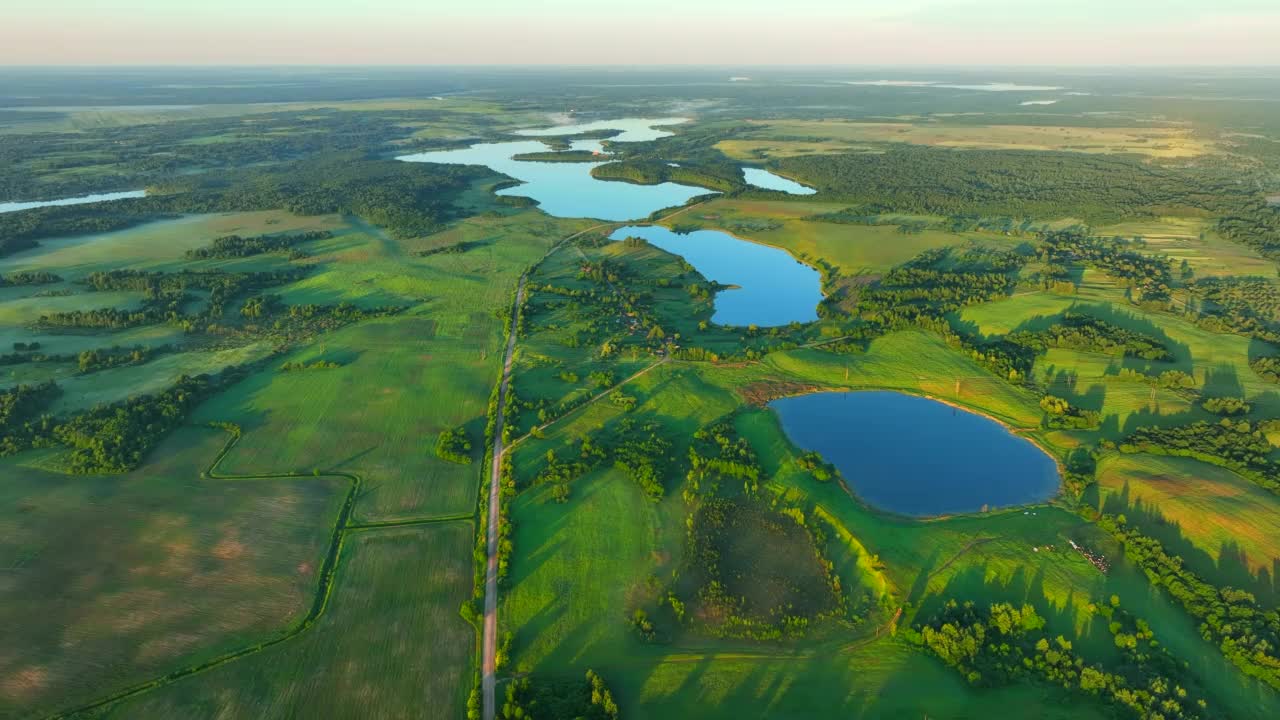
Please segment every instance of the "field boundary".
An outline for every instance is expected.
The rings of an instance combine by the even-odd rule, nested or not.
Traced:
[[[309,473],[296,472],[222,474],[216,468],[236,445],[243,435],[239,427],[228,423],[211,423],[208,427],[222,430],[231,436],[200,475],[202,479],[225,481],[244,480],[274,480],[318,478],[342,478],[350,483],[336,520],[320,574],[320,582],[308,613],[296,624],[280,635],[250,646],[230,651],[211,659],[167,673],[163,676],[129,686],[96,700],[45,716],[49,718],[66,718],[107,706],[232,662],[292,639],[314,626],[327,609],[339,568],[342,548],[348,531],[363,531],[473,520],[473,514],[460,514],[382,523],[354,525],[350,522],[363,480],[359,474],[344,471],[328,470]]]

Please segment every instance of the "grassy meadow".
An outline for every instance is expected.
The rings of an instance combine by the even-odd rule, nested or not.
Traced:
[[[0,464],[0,600],[0,623],[6,628],[4,649],[0,651],[0,717],[24,717],[47,714],[276,635],[302,619],[310,607],[347,484],[335,478],[252,481],[209,480],[202,473],[228,439],[224,432],[205,428],[185,428],[170,437],[145,467],[123,476],[76,477],[42,470],[41,456],[9,459]]]
[[[467,521],[351,532],[344,539],[337,577],[326,610],[314,627],[301,636],[111,706],[105,717],[299,717],[366,718],[373,709],[383,717],[415,717],[427,710],[441,717],[458,717],[463,713],[475,647],[475,630],[457,613],[461,603],[470,596],[472,577],[469,557],[474,532]]]

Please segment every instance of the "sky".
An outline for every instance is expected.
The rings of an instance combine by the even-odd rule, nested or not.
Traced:
[[[778,65],[1280,65],[1280,0],[212,0],[6,0],[0,15],[0,65],[254,65],[273,64],[368,65],[651,64]]]

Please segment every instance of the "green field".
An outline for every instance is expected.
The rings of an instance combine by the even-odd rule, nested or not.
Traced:
[[[108,717],[282,717],[321,716],[337,718],[367,717],[372,707],[383,716],[412,717],[430,708],[444,717],[458,717],[466,700],[468,669],[474,650],[474,630],[457,614],[458,605],[471,594],[469,558],[472,531],[468,522],[456,522],[425,526],[350,532],[343,543],[340,569],[324,615],[305,635],[111,707]]]
[[[0,716],[13,717],[41,715],[91,700],[115,690],[282,633],[306,614],[317,588],[318,575],[347,486],[334,478],[261,481],[206,480],[201,474],[227,440],[223,432],[193,427],[174,434],[144,469],[123,476],[69,477],[35,468],[38,458],[0,464],[0,496],[5,512],[0,518],[0,564],[5,582],[0,587],[0,620],[6,628],[5,652],[0,652]]]

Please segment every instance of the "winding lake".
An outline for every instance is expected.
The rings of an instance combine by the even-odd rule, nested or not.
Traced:
[[[717,293],[713,321],[722,325],[768,327],[817,320],[817,306],[823,299],[820,274],[780,249],[735,238],[727,233],[706,230],[680,235],[661,227],[631,227],[614,231],[612,239],[622,239],[630,235],[643,237],[657,247],[683,257],[709,280],[738,287]],[[499,195],[527,196],[537,201],[541,210],[552,216],[590,218],[612,221],[644,220],[657,210],[682,205],[695,196],[709,194],[707,189],[677,184],[639,185],[625,182],[597,180],[590,175],[591,169],[607,161],[582,163],[536,162],[513,160],[514,155],[547,151],[547,146],[539,140],[476,144],[462,149],[418,153],[399,157],[402,161],[485,166],[523,182],[518,186],[497,191]],[[631,118],[519,131],[519,135],[534,137],[565,136],[604,128],[623,131],[612,142],[646,141],[672,134],[662,127],[686,121],[682,118],[652,119]],[[756,178],[774,188],[805,195],[815,191],[760,169],[749,169],[764,174]],[[582,139],[571,142],[571,149],[601,152],[600,140]]]
[[[517,154],[547,151],[547,146],[539,140],[476,144],[464,149],[428,152],[401,156],[397,159],[409,162],[482,165],[521,181],[521,186],[503,189],[497,194],[524,196],[534,199],[543,211],[556,217],[577,217],[616,221],[644,219],[657,210],[683,204],[694,197],[712,192],[707,189],[671,183],[648,185],[596,180],[589,174],[593,168],[607,161],[607,156],[599,163],[570,163],[518,161],[511,158]],[[601,129],[618,129],[624,131],[611,141],[624,142],[649,140],[671,134],[659,127],[684,121],[683,117],[666,119],[625,119],[520,131],[516,134],[531,136],[566,135]],[[601,151],[599,140],[578,140],[571,143],[571,150]]]
[[[798,447],[819,452],[837,467],[860,498],[876,508],[904,515],[921,517],[965,513],[1048,501],[1059,491],[1058,464],[1032,442],[1017,436],[994,420],[925,398],[889,391],[827,392],[780,399],[769,404],[777,413],[785,433]]]
[[[816,194],[816,190],[789,179],[760,168],[744,167],[743,171],[746,182],[751,185],[761,188],[780,191],[795,195],[809,195]]]
[[[784,325],[793,322],[811,322],[817,319],[817,306],[823,299],[820,272],[796,260],[784,250],[740,239],[720,231],[700,230],[681,235],[661,226],[626,226],[615,231],[609,239],[622,240],[629,236],[643,237],[653,245],[671,253],[681,256],[709,280],[738,287],[716,293],[713,321],[721,325],[742,326],[753,324],[764,327]]]
[[[14,212],[43,207],[72,205],[102,202],[124,199],[145,197],[146,193],[144,190],[97,194],[47,201],[9,202],[0,202],[0,213]]]

